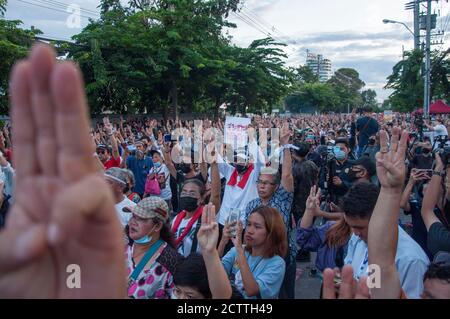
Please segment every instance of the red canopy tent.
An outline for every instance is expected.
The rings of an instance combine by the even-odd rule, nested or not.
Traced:
[[[439,100],[434,103],[430,105],[430,109],[429,113],[432,114],[450,114],[450,106],[446,104],[441,100]],[[423,109],[421,108],[414,112],[416,115],[417,113],[421,114],[423,113]]]

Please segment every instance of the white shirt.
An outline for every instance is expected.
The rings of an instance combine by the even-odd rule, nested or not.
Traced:
[[[258,198],[257,186],[256,182],[259,177],[260,169],[261,166],[256,163],[254,164],[254,168],[249,177],[246,185],[242,190],[238,185],[241,179],[242,178],[238,175],[236,186],[227,185],[235,168],[231,165],[227,163],[218,161],[219,171],[221,175],[225,177],[226,181],[222,204],[218,216],[218,224],[225,225],[231,209],[238,209],[241,211],[240,218],[244,224],[245,218],[245,210],[248,203],[254,199]]]
[[[430,260],[422,249],[402,228],[398,227],[399,232],[398,236],[397,251],[395,259],[396,266],[399,276],[401,285],[408,298],[413,299],[418,299],[423,291],[423,277],[427,269]],[[363,275],[368,276],[368,248],[366,243],[357,236],[353,234],[348,244],[347,254],[344,261],[345,264],[352,264],[355,279],[359,279]]]
[[[448,132],[446,127],[442,124],[437,124],[433,129],[434,133],[434,137],[441,136],[448,136]]]
[[[165,200],[171,200],[172,196],[172,194],[170,184],[170,172],[166,165],[165,164],[161,164],[160,168],[155,169],[154,167],[150,169],[150,174],[153,173],[160,174],[164,174],[166,182],[165,183],[165,188],[161,189],[161,194],[157,197],[160,197]]]
[[[191,253],[192,245],[196,235],[195,231],[199,220],[197,220],[192,226],[190,230],[184,238],[182,242],[180,244],[178,248],[178,252],[185,257],[188,257]],[[181,236],[192,217],[188,219],[182,219],[182,220],[175,234],[175,238],[179,238]],[[201,250],[200,245],[197,244],[196,252],[201,254]],[[172,222],[172,228],[176,219],[176,217]]]
[[[123,200],[117,204],[115,206],[116,212],[120,222],[121,222],[122,227],[125,228],[131,218],[132,214],[131,213],[123,212],[123,208],[127,207],[132,208],[136,206],[137,204],[132,201],[125,196],[124,196]]]

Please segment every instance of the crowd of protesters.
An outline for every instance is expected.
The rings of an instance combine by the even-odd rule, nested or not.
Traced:
[[[0,267],[0,296],[37,297],[122,297],[155,299],[178,298],[294,299],[295,295],[296,261],[316,251],[315,268],[323,283],[319,298],[450,298],[450,150],[447,145],[449,118],[441,114],[428,121],[412,114],[396,114],[387,119],[369,109],[359,109],[350,114],[301,115],[288,117],[252,115],[244,145],[224,144],[225,120],[220,118],[197,121],[161,121],[149,116],[112,120],[106,117],[99,124],[89,120],[80,73],[69,63],[57,63],[49,47],[36,46],[27,60],[16,65],[11,80],[11,124],[5,124],[0,135]],[[82,288],[74,291],[65,287],[66,264],[78,264],[82,270]],[[412,222],[408,224],[401,221],[400,214],[410,215]]]

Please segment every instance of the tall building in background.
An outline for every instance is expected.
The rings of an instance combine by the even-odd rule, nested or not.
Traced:
[[[332,71],[331,62],[330,60],[325,58],[321,55],[312,53],[308,50],[307,49],[307,54],[306,65],[311,69],[314,74],[318,75],[320,83],[321,82],[325,82],[329,80],[332,76]]]

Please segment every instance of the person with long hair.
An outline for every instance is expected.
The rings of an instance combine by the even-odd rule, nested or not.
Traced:
[[[351,230],[340,213],[333,213],[341,217],[336,221],[329,221],[320,226],[313,226],[314,218],[322,216],[319,204],[321,193],[315,185],[310,189],[310,194],[306,202],[306,209],[297,232],[297,242],[301,249],[317,253],[315,264],[316,268],[321,272],[326,268],[342,267],[347,244],[351,236]]]
[[[226,243],[230,238],[235,246],[222,258],[222,262],[228,275],[245,298],[252,299],[274,299],[278,297],[283,280],[286,266],[283,258],[287,253],[288,246],[285,226],[282,218],[280,214],[276,209],[266,206],[259,206],[250,213],[245,230],[244,238],[245,246],[243,245],[242,240],[243,225],[241,221],[238,221],[234,237],[230,232],[223,232],[222,241]]]
[[[173,286],[173,274],[182,257],[177,253],[173,234],[170,229],[169,220],[169,208],[166,202],[162,198],[156,197],[147,197],[138,203],[132,210],[132,216],[129,222],[129,236],[133,242],[126,247],[126,258],[128,282],[128,295],[130,298],[147,299],[168,299],[172,294]]]

